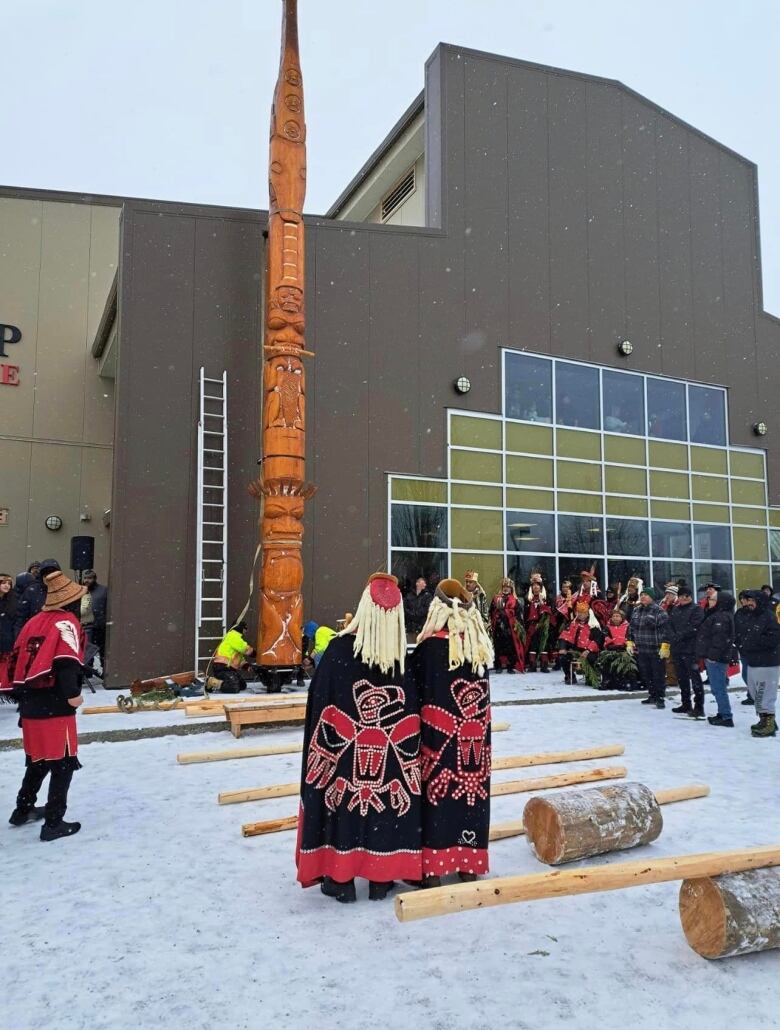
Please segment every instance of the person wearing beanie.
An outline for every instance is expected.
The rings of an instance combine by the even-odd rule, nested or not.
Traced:
[[[305,723],[296,857],[297,879],[304,888],[319,883],[322,893],[344,904],[356,901],[355,877],[368,879],[370,900],[382,900],[398,880],[421,880],[421,854],[420,716],[415,684],[403,682],[406,636],[403,602],[396,577],[377,573],[370,578],[352,620],[325,648],[309,687]]]
[[[75,712],[82,702],[81,690],[84,642],[79,619],[80,601],[87,589],[75,583],[60,571],[43,569],[46,598],[41,611],[26,623],[16,641],[11,661],[14,695],[19,705],[26,769],[10,822],[14,827],[45,817],[40,836],[41,841],[51,841],[78,833],[81,823],[64,821],[72,773],[81,767],[77,757],[78,747]],[[48,797],[45,809],[34,806],[46,775],[50,776]]]
[[[409,693],[419,695],[421,706],[422,847],[423,886],[439,886],[441,877],[454,873],[467,882],[488,871],[491,753],[489,669],[493,661],[493,647],[481,617],[468,592],[454,578],[439,582],[417,645],[410,658],[405,681]]]
[[[627,639],[633,649],[642,682],[648,690],[648,697],[642,700],[641,704],[652,705],[659,709],[665,708],[665,668],[664,661],[669,655],[669,618],[656,601],[656,594],[653,588],[642,585],[639,594],[639,603],[634,609],[631,615]]]
[[[704,610],[693,602],[692,589],[681,584],[678,589],[676,602],[669,611],[670,655],[676,671],[681,694],[681,704],[672,709],[673,713],[689,715],[694,718],[704,718],[704,691],[701,674],[696,656],[696,640],[699,629],[704,619]],[[691,690],[693,694],[693,705],[691,701]]]
[[[776,735],[776,702],[780,677],[780,625],[777,621],[770,596],[763,589],[747,591],[745,608],[749,616],[741,622],[736,632],[736,642],[740,652],[748,666],[748,682],[750,695],[754,700],[759,722],[751,726],[752,736],[762,738]]]

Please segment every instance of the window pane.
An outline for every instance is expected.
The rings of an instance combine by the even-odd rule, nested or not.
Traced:
[[[508,551],[525,552],[555,552],[554,521],[554,515],[535,512],[511,511],[506,514],[506,546]]]
[[[667,561],[653,561],[653,579],[652,584],[657,591],[663,591],[667,583],[681,581],[690,586],[696,599],[696,590],[692,580],[693,566],[691,562],[675,560]]]
[[[559,515],[558,520],[558,546],[559,552],[582,554],[604,554],[603,520],[597,517],[566,515]]]
[[[780,562],[780,529],[776,528],[770,528],[769,532],[770,538],[771,560],[773,562]]]
[[[725,395],[723,390],[705,387],[689,386],[689,406],[690,440],[695,443],[722,446],[726,444],[725,411]]]
[[[590,571],[591,567],[595,566],[595,576],[600,591],[605,592],[605,564],[603,559],[586,556],[560,556],[559,561],[559,567],[560,583],[567,579],[571,580],[574,592],[578,591],[581,583],[580,573],[584,570]]]
[[[419,577],[425,578],[430,589],[434,588],[442,578],[446,578],[447,570],[447,553],[404,551],[393,551],[391,561],[391,572],[399,579],[399,587],[403,595],[414,589],[414,584]]]
[[[690,559],[692,555],[691,540],[691,528],[689,524],[682,523],[653,521],[651,525],[652,539],[652,552],[654,558]]]
[[[514,581],[518,592],[524,595],[527,591],[530,580],[531,572],[540,571],[546,585],[549,598],[556,588],[556,581],[555,558],[551,556],[529,555],[509,555],[507,566],[508,574]]]
[[[559,425],[593,429],[600,429],[599,396],[599,374],[598,369],[556,361],[556,421]]]
[[[697,560],[721,559],[730,561],[732,557],[731,538],[730,526],[724,525],[714,526],[710,525],[694,525],[694,546],[695,556]]]
[[[776,594],[780,592],[780,566],[774,566],[772,569],[772,582],[773,588]]]
[[[686,441],[686,405],[684,384],[664,380],[647,378],[647,415],[648,435],[656,438]]]
[[[392,504],[392,524],[391,543],[393,547],[432,548],[447,548],[447,509],[423,505]]]
[[[552,362],[548,359],[508,353],[505,360],[506,389],[505,408],[507,417],[538,422],[552,422]]]
[[[603,377],[603,419],[605,431],[640,435],[644,435],[645,420],[644,415],[644,384],[641,376],[605,370],[601,373]]]
[[[650,566],[650,562],[633,559],[608,560],[608,586],[616,588],[619,584],[622,590],[626,589],[629,579],[637,576],[647,583]]]
[[[607,537],[607,555],[631,555],[646,556],[650,554],[649,545],[648,523],[644,521],[614,518],[608,518],[606,527]]]
[[[715,562],[701,563],[697,562],[695,567],[696,573],[696,582],[697,590],[700,590],[706,583],[711,582],[715,583],[722,587],[724,590],[733,591],[733,576],[731,564]]]

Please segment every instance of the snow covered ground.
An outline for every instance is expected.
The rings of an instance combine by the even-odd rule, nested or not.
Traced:
[[[180,766],[177,752],[238,746],[225,730],[196,736],[91,744],[80,749],[84,768],[74,776],[69,816],[84,822],[75,838],[43,845],[33,825],[15,829],[0,823],[3,977],[0,1022],[4,1030],[135,1028],[336,1028],[425,1026],[429,1030],[588,1028],[768,1028],[780,1025],[775,995],[780,963],[778,951],[708,964],[687,947],[677,916],[678,883],[518,905],[401,925],[394,918],[392,902],[369,903],[362,883],[358,905],[344,906],[295,884],[292,833],[243,839],[240,823],[295,813],[295,798],[219,807],[217,792],[298,779],[298,755]],[[711,798],[664,807],[665,832],[654,845],[627,854],[634,858],[780,841],[780,803],[775,792],[780,740],[755,741],[748,733],[753,711],[736,705],[734,731],[691,722],[631,701],[501,707],[511,729],[494,737],[496,756],[622,742],[626,756],[599,764],[626,764],[631,777],[657,789],[703,780],[712,786]],[[491,845],[491,872],[497,876],[541,870],[525,839],[518,836]],[[24,762],[19,751],[0,752],[0,784],[9,814]],[[493,799],[493,822],[518,818],[528,794]],[[248,733],[246,743],[299,741],[300,729]],[[564,771],[572,765],[496,773],[495,780]],[[495,694],[522,689],[531,685],[529,677],[500,677]],[[9,736],[7,712],[0,715],[0,737]],[[131,717],[134,724],[165,717]]]

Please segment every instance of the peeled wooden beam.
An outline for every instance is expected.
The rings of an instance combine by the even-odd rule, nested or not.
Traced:
[[[659,805],[705,797],[710,794],[710,788],[705,785],[689,785],[655,792],[655,798]],[[490,841],[499,840],[524,834],[526,831],[522,820],[496,824],[490,828]]]
[[[716,876],[683,880],[680,891],[679,904],[682,927],[688,944],[700,955],[710,960],[780,948],[780,871],[776,868],[762,868]]]
[[[753,848],[651,859],[646,858],[630,862],[491,879],[399,894],[395,900],[396,917],[402,922],[451,914],[457,912],[528,901],[621,889],[681,879],[699,878],[780,865],[780,845],[768,845]]]
[[[303,749],[303,742],[288,744],[270,745],[259,747],[231,749],[230,750],[193,752],[181,753],[177,755],[177,763],[182,764],[195,764],[199,763],[223,761],[234,759],[301,753]]]
[[[172,700],[157,702],[156,706],[153,704],[143,705],[139,707],[134,707],[128,711],[121,709],[117,705],[107,706],[98,706],[84,707],[78,710],[80,715],[113,714],[119,713],[128,714],[134,714],[143,712],[166,711],[176,708],[183,708],[182,702],[178,700]],[[220,713],[216,712],[215,715]]]
[[[242,825],[242,835],[245,837],[254,836],[296,829],[298,822],[298,816],[291,816],[278,819],[246,824]]]
[[[499,796],[599,780],[624,777],[627,773],[626,768],[617,766],[598,768],[581,772],[559,774],[553,776],[512,781],[491,785],[491,796]],[[218,795],[218,804],[231,804],[287,796],[295,796],[301,791],[299,782],[224,792]]]
[[[593,760],[621,756],[625,750],[625,745],[607,745],[605,746],[575,750],[534,754],[523,756],[512,756],[501,758],[493,758],[492,765],[493,770],[501,770],[578,761]]]

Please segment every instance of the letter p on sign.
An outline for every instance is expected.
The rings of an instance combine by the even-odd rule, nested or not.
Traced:
[[[16,326],[0,323],[0,357],[9,357],[5,350],[6,345],[11,344],[16,344],[21,340],[22,336],[21,330]]]

